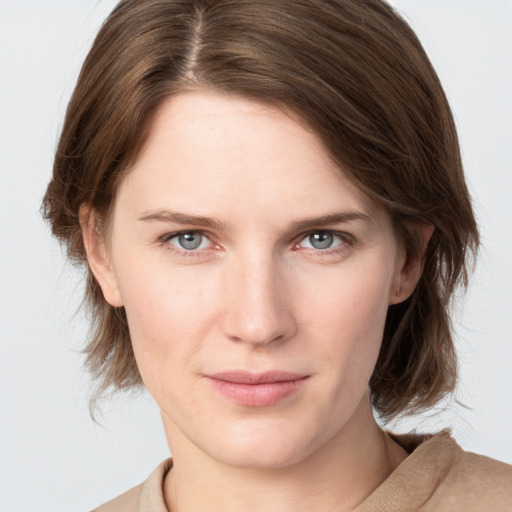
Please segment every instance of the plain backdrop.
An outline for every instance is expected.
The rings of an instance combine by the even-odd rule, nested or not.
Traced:
[[[106,404],[101,426],[89,418],[87,402],[88,380],[81,367],[83,359],[81,352],[88,324],[79,308],[82,295],[82,273],[70,266],[39,215],[40,202],[51,173],[52,158],[64,113],[81,64],[102,21],[114,6],[113,0],[0,0],[0,422],[0,512],[85,512],[145,479],[154,466],[169,455],[157,409],[148,396],[116,397]],[[461,299],[454,316],[460,361],[460,385],[456,397],[468,407],[452,404],[432,418],[418,417],[405,421],[396,429],[430,431],[450,425],[458,442],[465,448],[512,463],[511,408],[512,376],[512,262],[512,0],[397,0],[393,3],[403,12],[421,38],[443,82],[456,117],[467,175],[482,232],[483,246],[473,283],[465,300]]]

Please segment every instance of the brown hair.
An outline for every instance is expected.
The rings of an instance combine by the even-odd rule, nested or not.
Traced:
[[[421,252],[420,224],[435,226],[424,260],[424,272],[411,298],[389,309],[381,351],[370,383],[373,404],[385,419],[431,406],[455,388],[456,364],[448,305],[458,283],[467,281],[468,255],[478,247],[478,233],[464,176],[453,118],[440,82],[417,37],[403,19],[383,0],[122,0],[103,25],[84,64],[68,109],[54,164],[53,177],[43,202],[44,212],[58,238],[66,244],[71,258],[83,264],[86,260],[78,215],[81,204],[91,205],[105,222],[114,203],[117,185],[144,142],[153,114],[164,99],[189,87],[210,88],[273,104],[292,112],[317,133],[334,160],[359,187],[390,213],[395,230],[410,252]],[[100,391],[130,388],[141,383],[132,348],[124,309],[109,306],[89,269],[86,298],[92,314],[93,325],[86,350],[88,369],[98,378]]]

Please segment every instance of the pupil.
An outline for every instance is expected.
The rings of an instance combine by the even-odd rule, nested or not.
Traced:
[[[333,241],[333,235],[330,233],[315,233],[310,235],[309,239],[312,246],[317,249],[324,249],[328,248],[332,245]]]
[[[184,249],[191,250],[198,248],[200,246],[202,239],[202,235],[195,233],[187,233],[179,235],[179,243]]]

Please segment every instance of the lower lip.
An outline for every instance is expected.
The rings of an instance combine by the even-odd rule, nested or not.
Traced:
[[[251,407],[265,407],[273,405],[298,392],[308,377],[301,378],[294,380],[253,384],[242,383],[226,381],[208,377],[208,379],[213,387],[223,395],[240,405]]]

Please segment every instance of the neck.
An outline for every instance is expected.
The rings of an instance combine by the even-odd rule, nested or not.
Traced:
[[[382,432],[375,420],[368,400],[364,400],[359,406],[363,410],[354,416],[358,418],[307,458],[291,466],[276,469],[240,468],[229,466],[212,458],[185,440],[181,432],[174,430],[171,435],[166,425],[167,435],[175,441],[170,444],[174,462],[173,468],[166,479],[164,489],[166,503],[172,512],[214,511],[233,512],[243,510],[247,512],[294,512],[298,510],[343,512],[353,510],[382,483],[408,454]]]

